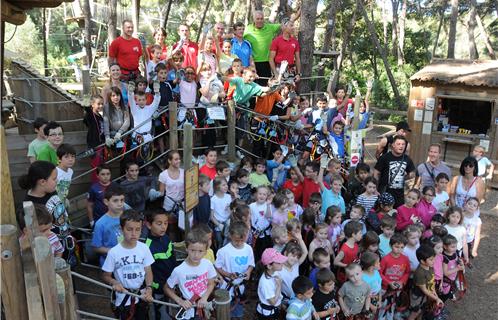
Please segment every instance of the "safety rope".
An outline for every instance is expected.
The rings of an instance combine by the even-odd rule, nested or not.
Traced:
[[[119,319],[109,317],[96,314],[80,310],[76,310],[76,314],[77,313],[84,316],[90,317],[94,319],[111,320],[117,320]]]

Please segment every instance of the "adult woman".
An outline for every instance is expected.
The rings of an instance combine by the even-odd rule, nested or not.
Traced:
[[[160,58],[161,61],[166,60],[168,56],[168,49],[166,43],[165,45],[165,41],[167,34],[166,30],[160,27],[154,30],[153,37],[155,42],[153,44],[158,45],[162,48],[162,52]],[[151,49],[152,45],[146,48],[150,60],[151,58],[152,60],[152,54]]]
[[[472,197],[476,197],[480,201],[484,200],[485,190],[484,183],[481,177],[478,176],[478,164],[476,159],[469,156],[462,161],[459,171],[461,175],[453,177],[450,189],[450,201],[452,206],[457,206],[463,208],[466,200]]]
[[[128,130],[130,123],[130,114],[122,98],[122,91],[117,87],[111,87],[106,97],[108,102],[104,106],[104,131],[106,146],[110,146],[117,142],[116,147],[118,148],[122,147],[119,142],[123,133]]]
[[[102,96],[104,100],[104,105],[107,105],[109,103],[108,96],[109,98],[110,89],[113,87],[118,87],[121,91],[121,97],[123,101],[125,106],[127,106],[128,102],[127,87],[125,83],[120,80],[121,76],[121,70],[120,66],[116,63],[112,63],[109,67],[109,74],[110,78],[108,83],[102,88]]]

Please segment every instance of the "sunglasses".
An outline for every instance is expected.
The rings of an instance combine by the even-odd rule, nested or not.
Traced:
[[[423,195],[427,196],[434,197],[435,195],[431,193],[426,193]]]
[[[473,168],[474,166],[474,164],[470,163],[468,163],[463,166]]]

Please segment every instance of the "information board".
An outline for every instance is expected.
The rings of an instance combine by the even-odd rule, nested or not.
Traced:
[[[184,175],[185,181],[185,212],[189,212],[197,206],[199,202],[199,194],[198,183],[199,169],[198,165],[195,165],[190,168],[186,170]]]

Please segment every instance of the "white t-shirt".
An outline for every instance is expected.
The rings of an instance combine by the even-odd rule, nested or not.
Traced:
[[[58,167],[56,167],[57,173],[57,183],[56,187],[57,193],[59,197],[62,201],[65,201],[69,192],[69,189],[71,182],[73,174],[73,169],[70,168],[66,171]]]
[[[282,292],[286,297],[290,298],[294,297],[294,293],[292,289],[292,284],[293,280],[297,278],[299,275],[299,265],[297,262],[290,270],[285,266],[283,266],[282,270],[277,273],[280,277],[282,280]]]
[[[270,225],[270,221],[265,216],[267,209],[267,203],[259,204],[256,202],[252,202],[249,206],[251,214],[251,223],[252,227],[260,231],[263,231],[267,229]],[[269,229],[267,232],[268,236],[269,234]],[[263,238],[264,235],[259,236]]]
[[[134,137],[138,134],[142,135],[144,143],[149,143],[152,139],[151,131],[152,127],[152,121],[147,121],[154,113],[158,109],[161,98],[161,95],[158,93],[154,95],[154,99],[152,103],[143,107],[139,107],[136,103],[133,92],[128,92],[128,100],[130,107],[131,113],[133,117],[134,128],[137,130],[131,135]]]
[[[215,267],[219,268],[229,273],[245,273],[251,265],[253,268],[255,265],[254,257],[252,247],[245,243],[243,248],[239,249],[234,247],[230,242],[217,252]],[[242,279],[238,279],[233,281],[233,285],[238,285],[242,283]],[[244,286],[239,286],[242,294],[244,291]],[[223,283],[223,288],[226,288],[227,283]],[[231,293],[233,296],[233,287]]]
[[[163,204],[163,208],[168,211],[172,209],[174,205],[173,200],[178,201],[182,201],[184,198],[184,169],[179,168],[180,171],[178,179],[173,179],[169,176],[168,169],[161,172],[158,178],[159,182],[165,184],[165,195]]]
[[[448,207],[447,204],[446,204],[449,199],[449,196],[447,192],[446,191],[442,191],[444,192],[438,193],[436,192],[435,196],[432,202],[433,206],[437,209],[438,212],[444,212],[447,208]]]
[[[146,67],[146,77],[148,82],[152,81],[157,80],[157,74],[155,70],[155,69],[158,64],[165,64],[165,61],[159,61],[156,63],[151,60],[149,60]]]
[[[474,215],[474,216],[470,218],[466,216],[464,216],[463,224],[466,230],[467,242],[468,243],[472,242],[475,238],[475,234],[477,229],[482,223],[482,221],[478,216]]]
[[[413,248],[406,246],[404,247],[403,254],[409,258],[410,265],[410,269],[413,271],[416,270],[419,264],[419,262],[416,256],[416,251],[420,246],[420,244],[416,244],[418,245],[414,248]]]
[[[260,305],[260,303],[267,305],[271,305],[268,300],[276,297],[277,293],[276,291],[277,287],[276,281],[274,276],[269,277],[264,272],[259,281],[257,293],[259,302],[257,306],[257,312],[263,315],[270,315],[274,314],[271,311],[263,309]],[[279,298],[276,302],[275,307],[279,307],[281,303],[282,299],[282,295],[279,294]]]
[[[112,272],[115,279],[121,283],[124,288],[138,290],[142,285],[145,279],[145,267],[151,266],[154,262],[154,259],[148,247],[143,242],[138,242],[134,248],[125,248],[119,243],[109,251],[102,267],[103,272]],[[116,292],[115,306],[119,306],[126,295],[127,294]],[[127,301],[126,305],[130,305],[132,297]],[[139,302],[137,297],[135,301]]]
[[[182,262],[179,266],[174,269],[167,281],[168,286],[173,289],[176,286],[178,286],[185,300],[190,300],[195,295],[200,297],[207,291],[209,279],[214,279],[217,275],[216,271],[212,263],[206,259],[201,259],[201,260],[198,266],[192,266],[187,263],[187,261]]]
[[[457,250],[462,250],[463,248],[463,240],[465,236],[466,238],[466,230],[464,226],[463,225],[459,225],[455,227],[452,227],[448,225],[443,226],[447,229],[448,233],[449,234],[453,235],[457,240]]]
[[[230,216],[230,210],[231,196],[228,194],[224,194],[221,198],[216,195],[216,194],[211,197],[211,210],[214,211],[214,217],[217,221],[221,223],[225,223],[228,219]]]

